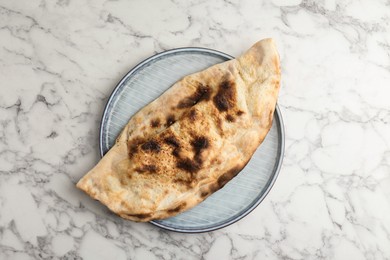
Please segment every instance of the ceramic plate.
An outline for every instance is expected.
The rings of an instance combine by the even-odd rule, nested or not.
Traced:
[[[273,126],[264,141],[245,168],[223,188],[212,195],[196,207],[178,215],[164,220],[152,221],[151,223],[162,228],[174,231],[191,233],[211,231],[232,224],[250,213],[266,196],[276,179],[280,168],[284,150],[284,130],[280,111],[277,106],[274,116]],[[163,52],[147,59],[128,72],[115,88],[109,99],[102,117],[100,137],[100,152],[102,156],[112,147],[116,138],[133,114],[158,97],[183,76],[197,72],[213,65],[234,58],[226,54],[214,50],[199,48],[181,48]]]

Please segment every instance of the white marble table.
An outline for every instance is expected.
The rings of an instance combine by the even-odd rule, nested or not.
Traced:
[[[390,259],[390,1],[280,1],[168,1],[78,1],[72,0],[1,1],[0,8],[0,259],[256,259]],[[218,231],[192,235],[168,232],[148,224],[138,224],[123,220],[111,214],[102,206],[75,188],[75,182],[99,160],[98,145],[99,125],[105,102],[117,82],[128,70],[148,56],[167,49],[186,46],[210,47],[236,56],[256,41],[266,37],[273,37],[277,42],[282,61],[283,77],[279,103],[284,117],[286,133],[286,150],[283,166],[277,181],[267,198],[249,215],[237,223]]]

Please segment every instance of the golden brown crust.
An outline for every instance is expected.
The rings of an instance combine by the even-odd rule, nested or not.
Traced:
[[[237,174],[247,163],[270,129],[279,89],[280,75],[279,58],[272,40],[266,39],[257,43],[241,57],[211,67],[201,72],[187,76],[175,84],[160,97],[145,107],[132,117],[118,138],[115,145],[89,173],[80,180],[77,186],[124,218],[136,221],[148,221],[173,216],[198,204],[208,196],[222,187]]]

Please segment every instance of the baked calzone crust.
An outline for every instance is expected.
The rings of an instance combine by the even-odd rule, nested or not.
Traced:
[[[170,217],[197,205],[214,192],[221,188],[242,170],[265,137],[271,126],[280,84],[280,67],[278,54],[272,39],[265,39],[257,43],[240,57],[211,67],[203,71],[184,77],[156,99],[133,116],[120,134],[115,144],[96,166],[77,183],[77,187],[81,189],[123,218],[141,222]]]

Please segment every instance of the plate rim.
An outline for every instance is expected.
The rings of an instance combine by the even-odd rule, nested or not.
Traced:
[[[193,229],[176,228],[159,223],[155,221],[148,221],[152,224],[165,230],[183,233],[201,233],[213,231],[226,227],[241,220],[250,213],[265,199],[275,183],[278,177],[282,165],[285,149],[285,130],[282,115],[278,104],[276,104],[274,116],[276,116],[278,120],[274,120],[273,123],[277,122],[278,126],[278,136],[280,136],[280,141],[278,147],[278,161],[273,171],[274,173],[272,178],[268,181],[269,183],[261,196],[251,206],[236,217],[230,220],[217,225],[205,228]],[[120,91],[124,85],[125,81],[139,70],[150,62],[166,55],[181,52],[203,52],[219,56],[229,60],[234,59],[234,57],[223,52],[207,48],[199,47],[182,47],[168,50],[155,54],[145,59],[129,70],[115,86],[106,102],[101,119],[99,138],[99,152],[101,157],[104,157],[103,144],[103,130],[104,126],[107,122],[108,111],[112,102],[118,91]]]

